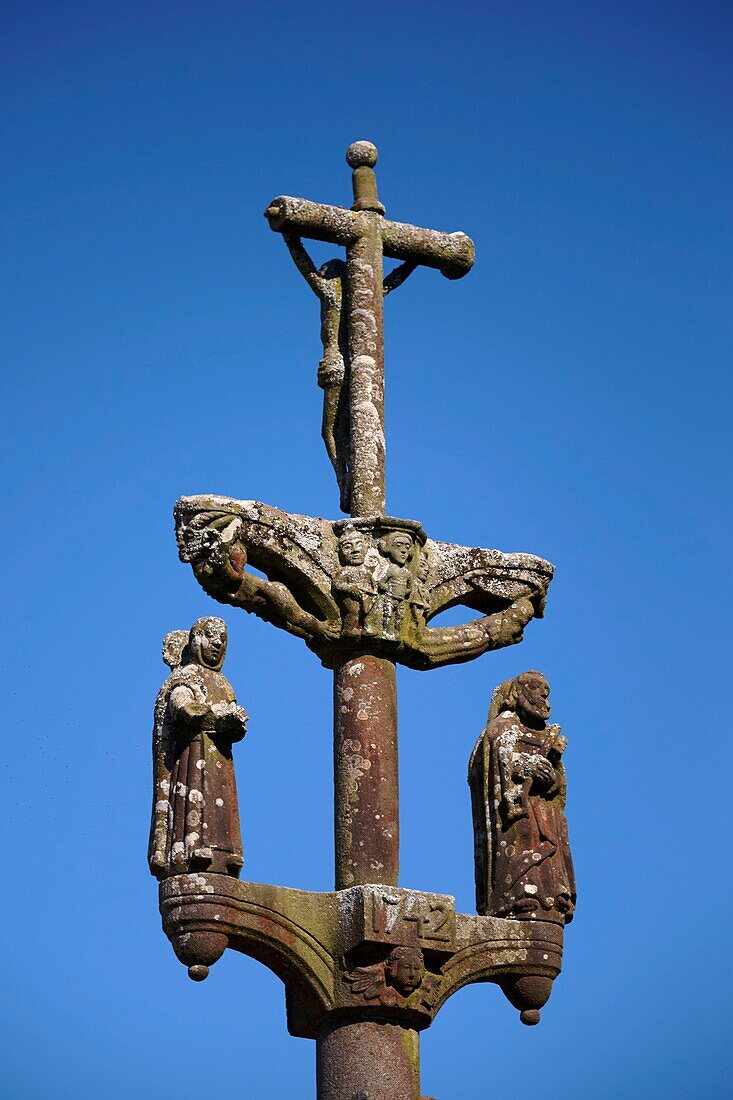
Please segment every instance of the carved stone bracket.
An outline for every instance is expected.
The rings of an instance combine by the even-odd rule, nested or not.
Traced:
[[[460,546],[428,539],[418,521],[383,516],[333,521],[289,514],[261,503],[208,495],[180,498],[174,510],[180,559],[190,563],[202,587],[218,601],[245,609],[305,640],[326,667],[333,667],[345,657],[371,653],[420,670],[471,660],[487,651],[521,641],[523,629],[532,617],[541,617],[554,567],[534,555]],[[431,627],[427,623],[442,611],[459,604],[480,613],[480,617],[461,626]],[[246,570],[247,563],[265,574],[265,578]]]
[[[431,1024],[439,1008],[455,991],[472,982],[497,982],[528,1024],[536,1023],[561,967],[563,928],[554,923],[456,914],[453,897],[378,885],[358,886],[332,893],[317,893],[240,881],[224,875],[201,873],[170,877],[160,884],[160,907],[165,931],[192,978],[201,981],[228,946],[263,962],[285,982],[289,1033],[299,1037],[315,1038],[331,1017],[364,1017],[389,1020],[422,1030]]]

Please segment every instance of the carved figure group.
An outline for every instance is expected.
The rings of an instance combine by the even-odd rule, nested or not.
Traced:
[[[574,874],[564,813],[566,785],[562,756],[567,743],[558,726],[549,724],[549,685],[542,673],[532,670],[500,685],[493,694],[488,721],[472,753],[469,768],[474,828],[477,912],[517,919],[537,919],[565,924],[572,920],[576,898]]]
[[[340,489],[340,508],[352,518],[336,521],[286,512],[261,502],[207,494],[180,498],[174,509],[179,554],[207,594],[221,603],[241,608],[301,639],[334,672],[335,818],[336,888],[327,894],[238,880],[243,860],[232,746],[245,736],[248,719],[221,670],[227,647],[226,624],[210,616],[164,638],[164,659],[171,671],[157,696],[153,737],[154,790],[148,861],[158,887],[164,929],[191,978],[200,982],[229,946],[270,965],[286,985],[290,1033],[318,1040],[318,1093],[366,1097],[374,1088],[380,1097],[420,1096],[417,1036],[451,994],[472,981],[497,981],[525,1024],[536,1024],[560,968],[564,925],[573,918],[576,897],[565,815],[564,736],[549,720],[549,684],[540,672],[528,671],[498,687],[470,762],[478,916],[455,913],[455,898],[398,887],[399,821],[395,664],[423,670],[472,660],[491,650],[518,643],[532,617],[542,617],[554,567],[539,557],[428,539],[419,521],[386,515],[383,299],[421,264],[456,280],[474,264],[474,243],[463,233],[442,233],[387,219],[376,190],[377,148],[362,140],[348,147],[355,203],[349,210],[282,195],[264,210],[272,230],[282,235],[294,264],[320,302],[321,357],[316,380],[323,391],[321,434]],[[317,268],[303,245],[304,237],[346,249],[346,260],[332,259]],[[461,606],[472,612],[458,625],[430,626],[440,613]],[[384,278],[384,257],[400,264]]]
[[[417,571],[423,563],[419,574],[427,579],[428,557],[408,530],[393,530],[381,535],[371,547],[361,529],[347,525],[340,535],[338,546],[341,568],[334,577],[333,592],[342,614],[342,636],[357,638],[363,635],[376,637],[389,641],[399,640],[406,606],[410,605],[416,626],[424,626],[428,607],[423,586],[419,590],[419,603],[412,604],[413,592],[417,592]]]
[[[221,672],[227,645],[226,624],[218,617],[204,617],[195,622],[188,633],[176,630],[165,637],[163,656],[172,671],[158,694],[155,708],[153,742],[154,788],[152,821],[148,856],[151,873],[159,879],[200,869],[239,877],[243,860],[232,746],[245,736],[248,716],[238,704],[230,684]]]

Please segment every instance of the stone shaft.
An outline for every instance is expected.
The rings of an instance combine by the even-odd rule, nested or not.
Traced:
[[[383,358],[383,333],[382,244],[381,221],[379,214],[364,212],[358,215],[363,221],[363,232],[347,247],[348,329],[350,364],[350,431],[352,481],[351,516],[383,515],[385,511],[384,363]]]
[[[420,1100],[419,1034],[411,1028],[384,1021],[354,1020],[336,1020],[325,1027],[317,1039],[316,1052],[317,1100],[409,1100]]]
[[[336,889],[370,883],[397,885],[399,861],[399,815],[396,670],[392,662],[369,655],[342,662],[334,671],[334,752]]]

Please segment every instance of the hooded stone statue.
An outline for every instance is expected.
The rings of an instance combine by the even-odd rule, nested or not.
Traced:
[[[188,634],[176,630],[165,637],[162,657],[172,670],[157,696],[154,715],[153,748],[154,784],[153,807],[148,858],[151,873],[158,879],[199,869],[238,877],[243,863],[242,846],[231,744],[245,737],[247,713],[238,706],[231,686],[221,672],[227,645],[226,624],[220,618],[208,617],[196,621]]]
[[[572,919],[576,899],[575,882],[564,811],[566,782],[561,756],[567,744],[558,726],[546,724],[550,714],[548,682],[540,672],[529,671],[499,686],[493,694],[487,725],[474,748],[469,765],[474,831],[477,910],[480,914],[567,923]]]

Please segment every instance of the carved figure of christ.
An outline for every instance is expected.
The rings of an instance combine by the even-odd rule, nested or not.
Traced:
[[[339,341],[340,316],[336,323],[335,344],[345,358],[348,381],[349,440],[348,473],[350,484],[349,503],[352,516],[385,515],[385,492],[383,304],[384,293],[400,283],[418,265],[436,268],[449,278],[460,278],[470,270],[474,257],[473,242],[463,233],[447,234],[386,220],[378,197],[374,167],[377,161],[377,150],[370,142],[357,142],[348,148],[346,159],[353,171],[354,204],[350,210],[285,196],[273,200],[264,213],[272,229],[283,234],[293,255],[292,244],[305,238],[345,246],[347,255],[338,279],[345,302],[346,319],[345,336]],[[303,248],[296,262],[314,289],[328,295],[327,282],[334,281],[316,272]],[[402,267],[383,280],[383,256],[402,261]],[[328,328],[326,340],[333,348],[334,333]],[[336,409],[327,412],[336,427]],[[316,285],[313,274],[324,281]],[[306,258],[311,267],[300,267]]]
[[[317,269],[298,236],[284,232],[283,237],[296,267],[319,300],[321,307],[321,337],[323,356],[319,363],[318,384],[324,391],[321,434],[339,486],[341,511],[351,514],[351,480],[349,404],[346,365],[349,361],[348,348],[348,332],[343,309],[346,262],[340,259],[329,260]],[[418,265],[406,260],[383,279],[383,295],[385,296],[402,284]]]

